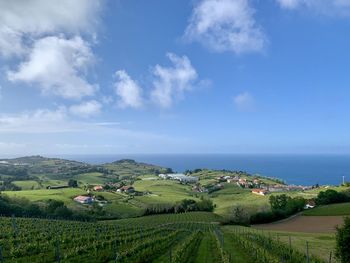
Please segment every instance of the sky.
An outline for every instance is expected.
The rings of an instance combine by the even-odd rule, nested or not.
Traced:
[[[206,153],[350,153],[350,0],[138,0],[65,0],[57,1],[35,0],[0,0],[0,156],[38,154]]]

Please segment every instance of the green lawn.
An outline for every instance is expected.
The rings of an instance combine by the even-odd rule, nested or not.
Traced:
[[[350,201],[349,203],[345,203],[335,204],[317,207],[316,208],[305,211],[303,214],[307,216],[342,216],[349,215],[350,217]]]

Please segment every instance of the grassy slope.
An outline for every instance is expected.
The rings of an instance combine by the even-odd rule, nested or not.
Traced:
[[[279,240],[289,245],[289,237],[291,237],[292,246],[301,252],[306,253],[306,242],[308,242],[310,254],[323,259],[328,262],[330,251],[334,256],[335,240],[335,234],[324,234],[306,233],[284,232],[276,232],[270,231],[271,235],[276,235],[276,238],[279,238]],[[333,258],[332,262],[336,262]]]
[[[23,197],[28,199],[32,201],[41,201],[51,199],[60,200],[64,202],[69,206],[73,206],[76,204],[73,200],[74,197],[78,195],[85,194],[87,192],[83,190],[78,188],[68,188],[66,189],[55,189],[49,190],[45,189],[39,190],[35,190],[13,191],[4,191],[3,193],[9,196],[10,197],[16,197],[20,198]]]
[[[306,242],[310,243],[309,244],[309,250],[310,254],[322,259],[328,262],[330,251],[334,256],[335,238],[335,234],[307,233],[290,232],[278,231],[260,231],[263,233],[276,239],[289,245],[289,236],[291,240],[292,247],[298,250],[302,253],[306,253]],[[230,239],[230,232],[233,231],[234,226],[224,226],[222,228],[225,235],[225,241],[230,243],[235,241]],[[239,248],[238,251],[232,250],[234,254],[235,253],[240,253]],[[336,262],[333,257],[332,262]]]
[[[342,203],[338,204],[335,204],[317,207],[316,208],[305,211],[303,214],[307,216],[337,216],[350,215],[350,203]]]
[[[29,181],[13,181],[14,184],[20,187],[21,187],[22,190],[26,190],[39,189],[41,188],[37,181],[31,180],[27,180]]]
[[[181,200],[187,198],[194,198],[190,194],[191,186],[179,184],[178,182],[169,180],[139,180],[134,183],[135,190],[143,192],[148,191],[152,194],[144,196],[136,197],[134,199],[142,203],[148,204],[161,203],[173,203]]]
[[[80,183],[85,184],[98,185],[103,184],[107,182],[107,179],[101,176],[104,174],[96,172],[94,173],[88,173],[80,174],[74,177],[74,179],[78,181]]]
[[[251,189],[244,189],[240,188],[236,185],[232,184],[224,184],[225,188],[219,191],[215,192],[211,194],[213,202],[217,207],[215,211],[220,214],[226,214],[229,209],[233,206],[241,206],[245,207],[250,211],[258,209],[258,207],[267,206],[268,204],[268,197],[255,195],[251,193]]]

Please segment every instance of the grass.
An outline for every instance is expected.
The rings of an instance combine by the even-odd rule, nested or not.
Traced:
[[[78,175],[74,177],[74,179],[83,184],[98,185],[103,184],[107,182],[107,179],[103,177],[102,178],[103,174],[101,173],[96,172],[94,173],[87,173]]]
[[[169,180],[139,180],[134,183],[135,190],[143,192],[150,192],[150,195],[140,196],[135,197],[135,200],[145,204],[164,203],[173,203],[187,198],[190,199],[198,199],[194,198],[190,195],[191,186],[179,184],[178,182]]]
[[[270,234],[275,235],[280,241],[289,244],[289,236],[291,239],[292,247],[293,247],[303,253],[306,253],[306,242],[308,242],[309,250],[311,254],[324,260],[328,262],[331,251],[334,256],[335,240],[335,234],[328,234],[306,233],[284,232],[275,232],[271,231]],[[336,262],[333,258],[332,262]]]
[[[12,183],[19,187],[21,187],[22,190],[30,190],[39,189],[41,188],[37,181],[31,180],[27,180],[29,181],[13,181]]]
[[[54,189],[50,190],[46,189],[36,190],[11,191],[4,191],[3,193],[10,197],[25,198],[30,200],[31,201],[43,201],[51,199],[59,200],[63,201],[66,205],[70,206],[74,206],[75,202],[73,200],[74,197],[78,195],[85,194],[87,193],[83,190],[78,188],[68,188],[66,189]]]
[[[316,208],[305,211],[303,214],[307,216],[344,216],[349,215],[350,217],[350,203],[338,203],[340,204],[335,204],[317,207]]]
[[[274,239],[289,245],[289,240],[291,240],[291,244],[293,248],[301,252],[306,254],[306,242],[308,242],[309,250],[310,254],[322,259],[328,262],[331,251],[334,256],[335,240],[335,234],[313,233],[292,232],[280,231],[269,231],[255,230],[273,238]],[[230,242],[230,232],[232,232],[235,226],[224,226],[222,228],[225,235],[225,242]],[[331,262],[337,262],[334,257]]]
[[[230,226],[225,226],[220,228],[223,230],[224,240],[224,250],[228,253],[231,260],[230,262],[238,263],[242,263],[251,262],[250,258],[246,255],[244,250],[239,246],[234,238],[230,232]]]
[[[261,196],[255,195],[251,193],[251,189],[243,189],[233,184],[228,184],[224,183],[224,189],[218,191],[211,194],[212,199],[214,203],[217,207],[215,212],[222,215],[227,214],[229,209],[234,206],[241,206],[247,209],[247,211],[255,211],[261,207],[265,207],[269,206],[268,201],[268,196]]]

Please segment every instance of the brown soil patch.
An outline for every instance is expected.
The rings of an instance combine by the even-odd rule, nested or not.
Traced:
[[[296,232],[319,233],[333,233],[336,231],[335,228],[338,225],[342,225],[344,216],[296,216],[289,219],[273,223],[256,225],[254,227],[259,229],[279,231]]]

